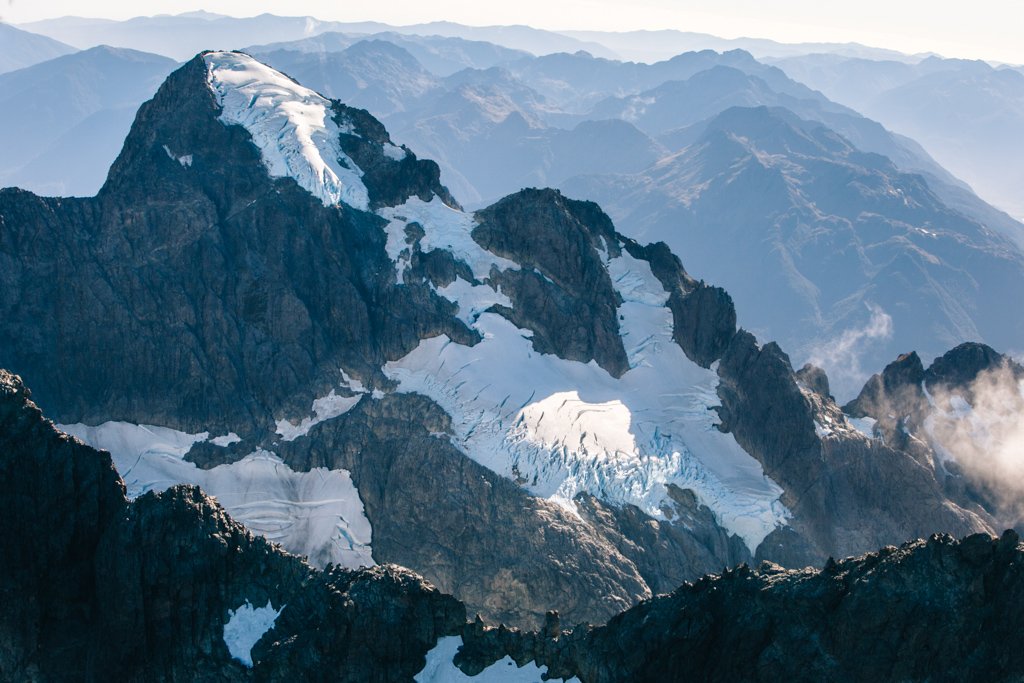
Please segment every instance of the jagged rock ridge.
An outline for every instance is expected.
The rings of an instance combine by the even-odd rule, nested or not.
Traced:
[[[392,566],[353,571],[333,567],[322,573],[247,531],[195,487],[177,487],[128,502],[109,457],[61,433],[43,417],[19,378],[0,369],[0,511],[11,524],[0,543],[0,592],[7,607],[0,616],[0,674],[7,680],[322,680],[436,683],[456,674],[480,680],[501,680],[524,665],[536,674],[586,683],[705,680],[1017,680],[1024,672],[1016,616],[1024,596],[1024,547],[1013,530],[996,539],[980,533],[958,542],[941,535],[837,562],[830,558],[823,569],[787,570],[766,561],[755,571],[743,565],[646,601],[597,627],[581,625],[564,632],[557,613],[547,613],[541,630],[531,633],[467,621],[465,607],[407,570]],[[231,624],[253,604],[273,609],[276,616],[245,639],[238,638]]]

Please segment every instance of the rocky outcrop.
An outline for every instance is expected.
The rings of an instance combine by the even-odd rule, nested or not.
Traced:
[[[363,172],[362,181],[369,192],[371,209],[401,205],[414,196],[428,202],[434,196],[438,196],[449,206],[459,208],[458,204],[447,189],[440,183],[440,169],[434,161],[418,159],[407,147],[396,148],[385,127],[367,111],[333,102],[334,118],[343,132],[341,136],[341,147]],[[392,153],[383,152],[388,147]]]
[[[969,342],[957,346],[934,360],[925,373],[923,379],[926,387],[931,391],[938,389],[947,391],[954,390],[970,391],[970,385],[983,373],[1005,368],[1017,379],[1024,377],[1024,368],[1017,362],[986,345],[974,342]]]
[[[856,399],[843,408],[851,416],[872,418],[875,422],[874,431],[885,444],[914,458],[938,480],[951,500],[998,525],[1019,527],[1021,518],[1015,487],[1003,484],[1003,478],[1012,475],[994,465],[987,457],[999,459],[1004,448],[1014,448],[1002,425],[1015,425],[1024,404],[1019,385],[1024,376],[1024,367],[982,343],[964,343],[943,354],[925,369],[916,353],[903,354],[880,374],[872,376]]]
[[[834,400],[831,394],[829,382],[827,375],[823,369],[812,364],[808,363],[795,373],[796,380],[801,383],[822,398]]]
[[[530,189],[514,194],[477,213],[478,226],[472,232],[472,238],[486,250],[519,263],[522,269],[502,273],[495,280],[513,303],[513,308],[499,307],[495,309],[519,327],[532,330],[534,348],[540,353],[552,353],[566,359],[584,362],[594,360],[614,376],[619,376],[629,368],[619,329],[617,312],[618,298],[604,263],[607,254],[619,250],[620,240],[607,216],[594,203],[569,200],[554,190]]]
[[[939,528],[958,535],[992,530],[990,518],[974,509],[974,505],[949,503],[943,482],[918,458],[883,441],[866,439],[849,426],[832,399],[819,390],[801,390],[787,355],[773,343],[760,346],[749,332],[739,331],[719,365],[722,428],[731,432],[745,449],[760,460],[766,473],[786,489],[782,499],[793,514],[789,529],[780,529],[768,537],[758,550],[757,556],[792,566],[821,563],[828,556],[853,555],[865,549],[898,542],[902,538],[924,536]],[[906,386],[901,378],[916,376],[913,356],[908,356],[886,369],[888,379],[877,378],[878,385]]]

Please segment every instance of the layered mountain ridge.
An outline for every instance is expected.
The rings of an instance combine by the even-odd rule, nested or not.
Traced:
[[[464,212],[439,180],[439,167],[392,143],[385,128],[367,113],[327,99],[241,53],[203,53],[175,72],[141,110],[100,194],[90,199],[41,198],[19,190],[0,191],[0,363],[28,378],[41,405],[69,432],[111,453],[132,498],[184,482],[201,485],[249,527],[322,565],[394,562],[411,567],[491,621],[539,626],[549,608],[572,620],[601,621],[635,603],[723,565],[766,559],[797,567],[944,530],[960,535],[995,529],[998,519],[975,501],[949,494],[942,473],[855,428],[809,370],[795,373],[785,352],[738,328],[733,300],[723,290],[692,279],[665,244],[642,245],[621,235],[596,204],[572,200],[552,190],[524,190],[474,214]]]

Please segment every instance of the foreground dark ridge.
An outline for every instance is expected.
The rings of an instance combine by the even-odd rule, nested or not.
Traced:
[[[391,566],[356,571],[311,569],[305,562],[248,533],[196,487],[178,487],[128,503],[108,455],[89,448],[56,430],[42,415],[19,378],[0,369],[0,511],[9,526],[0,543],[0,678],[7,680],[276,680],[409,681],[423,668],[428,653],[442,636],[462,635],[464,645],[455,662],[472,676],[508,654],[520,665],[531,661],[548,666],[551,676],[577,676],[582,683],[693,680],[1019,680],[1024,673],[1024,650],[1016,620],[1024,601],[1024,548],[1011,530],[997,540],[981,533],[959,541],[944,535],[825,565],[825,569],[786,570],[765,561],[756,571],[745,566],[683,586],[672,594],[643,602],[601,626],[561,631],[553,614],[539,634],[467,623],[464,606],[407,570]],[[232,658],[223,639],[225,622],[245,601],[282,610],[273,628],[252,648],[252,669]]]

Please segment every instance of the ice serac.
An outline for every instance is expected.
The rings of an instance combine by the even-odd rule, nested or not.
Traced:
[[[783,490],[763,474],[760,464],[716,426],[717,374],[692,362],[673,338],[673,314],[667,305],[670,295],[647,261],[631,255],[604,215],[592,205],[568,200],[555,193],[526,191],[480,213],[477,226],[456,215],[419,215],[423,242],[462,228],[497,252],[490,265],[479,255],[473,259],[477,273],[492,268],[489,284],[468,281],[439,290],[472,315],[468,318],[483,340],[470,348],[441,337],[423,341],[416,351],[385,366],[385,373],[398,383],[399,391],[427,394],[452,416],[456,442],[471,457],[536,494],[575,510],[575,496],[585,493],[617,506],[633,505],[655,519],[671,519],[675,514],[669,487],[693,491],[724,528],[742,538],[752,555],[768,533],[785,524],[789,514],[779,499]],[[531,297],[531,286],[517,286],[511,295],[512,307],[497,304],[483,311],[480,302],[492,302],[511,276],[530,279],[568,304],[549,311]],[[595,337],[574,348],[558,343],[564,330],[576,341],[574,311],[600,310],[608,306],[608,328],[594,321]],[[501,270],[497,259],[517,258],[521,267]],[[615,342],[599,342],[610,332]]]

